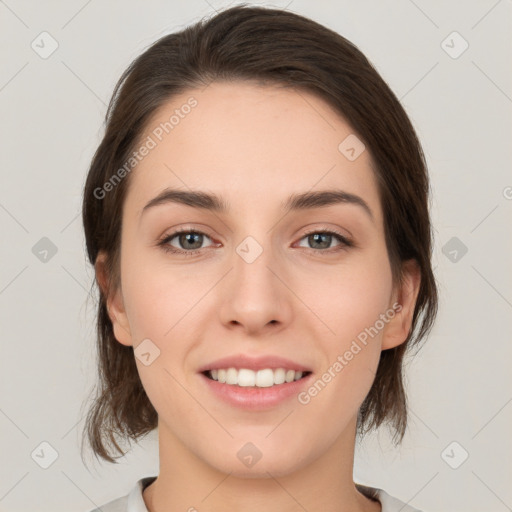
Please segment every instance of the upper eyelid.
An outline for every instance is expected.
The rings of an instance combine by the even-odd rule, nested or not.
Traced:
[[[182,233],[195,233],[205,235],[213,239],[213,235],[211,235],[206,231],[202,230],[202,228],[198,229],[194,228],[178,228],[168,234],[162,235],[164,239],[175,236]],[[309,229],[303,234],[301,238],[310,234],[315,233],[332,232],[330,233],[338,234],[348,239],[352,237],[344,235],[337,230],[332,228],[322,227],[318,228],[313,228]]]

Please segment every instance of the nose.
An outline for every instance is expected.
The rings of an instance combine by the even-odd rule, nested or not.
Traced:
[[[248,335],[280,330],[290,323],[292,315],[292,306],[291,302],[293,294],[286,285],[285,272],[270,248],[264,247],[249,236],[246,243],[242,242],[232,254],[231,262],[232,269],[226,277],[222,286],[220,300],[220,317],[223,324],[231,329],[235,327],[244,331]]]

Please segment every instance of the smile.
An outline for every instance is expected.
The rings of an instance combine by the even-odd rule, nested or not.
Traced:
[[[204,372],[205,375],[211,379],[225,384],[242,387],[258,387],[262,388],[280,385],[298,380],[311,373],[281,368],[275,369],[267,368],[256,371],[244,368],[238,369],[233,367],[224,369],[215,369]]]

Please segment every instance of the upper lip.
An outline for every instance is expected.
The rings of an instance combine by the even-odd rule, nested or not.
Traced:
[[[288,370],[290,369],[305,372],[312,371],[307,366],[283,357],[272,355],[259,356],[257,357],[243,354],[239,354],[218,359],[206,364],[199,368],[198,372],[203,372],[214,369],[225,369],[233,367],[239,369],[245,368],[255,371],[268,368],[273,369],[283,368]]]

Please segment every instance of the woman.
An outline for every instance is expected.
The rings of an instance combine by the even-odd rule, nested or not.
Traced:
[[[117,441],[138,439],[158,427],[160,472],[137,481],[130,494],[102,506],[100,510],[142,512],[244,510],[368,512],[412,511],[416,510],[380,489],[353,482],[355,438],[386,423],[393,429],[395,442],[401,442],[407,425],[406,398],[402,378],[403,355],[425,338],[434,322],[437,306],[437,289],[431,266],[431,228],[428,207],[429,182],[423,153],[411,123],[397,99],[363,54],[342,36],[306,18],[286,11],[239,5],[156,42],[131,64],[118,82],[108,110],[106,133],[92,161],[84,191],[83,218],[88,253],[101,292],[98,312],[99,388],[84,431],[96,455],[111,462],[124,453]]]

